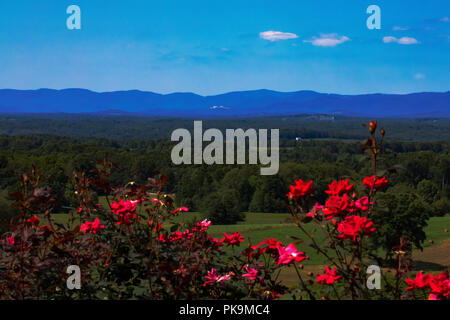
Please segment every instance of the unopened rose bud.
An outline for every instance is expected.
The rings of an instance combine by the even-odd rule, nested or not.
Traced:
[[[369,124],[369,131],[372,135],[375,131],[377,126],[377,123],[373,121],[372,120]]]
[[[380,131],[380,132],[383,137],[386,133],[386,132],[383,127]]]

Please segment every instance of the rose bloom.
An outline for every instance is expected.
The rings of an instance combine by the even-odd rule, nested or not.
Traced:
[[[282,242],[274,238],[269,238],[271,239],[266,238],[262,243],[258,244],[259,248],[261,245],[265,245],[265,247],[260,249],[264,252],[263,253],[277,254],[278,252],[278,246],[282,245]]]
[[[186,229],[183,233],[179,230],[174,232],[169,236],[168,240],[171,242],[187,239],[188,240],[192,239],[194,235],[188,230],[190,229]]]
[[[202,232],[207,230],[211,224],[211,221],[204,219],[204,220],[200,222],[196,222],[196,226],[193,229],[193,231],[202,231]]]
[[[295,184],[294,186],[288,186],[290,187],[290,191],[286,196],[297,201],[301,198],[310,195],[314,190],[312,183],[312,180],[308,182],[304,182],[304,181],[300,179],[295,181],[294,180]]]
[[[369,203],[369,198],[367,197],[363,197],[356,201],[355,202],[355,208],[359,209],[361,211],[365,211],[369,210],[369,206],[374,203],[373,202]]]
[[[271,239],[266,238],[263,242],[258,243],[257,245],[253,245],[246,249],[246,253],[249,257],[253,258],[257,258],[261,255],[265,253],[269,253],[273,256],[277,256],[278,254],[278,246],[282,245],[282,242],[277,240],[278,239],[270,238]]]
[[[136,207],[139,202],[139,200],[131,200],[123,201],[121,198],[118,203],[112,203],[111,206],[111,211],[118,216],[118,217],[117,225],[126,224],[130,225],[133,221],[137,221],[137,216],[135,215]]]
[[[353,190],[354,184],[349,184],[349,179],[345,179],[347,180],[339,180],[339,182],[335,181],[334,181],[330,184],[329,185],[329,189],[325,191],[326,194],[333,195],[342,195],[343,193],[347,193]]]
[[[352,239],[356,243],[356,238],[360,235],[370,235],[376,230],[373,226],[373,221],[368,221],[366,217],[361,217],[353,215],[347,217],[342,221],[338,223],[337,230],[343,234],[338,235],[338,238],[343,239]]]
[[[181,207],[179,208],[178,208],[171,212],[171,214],[176,214],[180,212],[187,212],[189,211],[187,207]]]
[[[247,265],[242,268],[248,273],[242,275],[242,277],[246,277],[250,279],[251,280],[255,280],[259,277],[257,277],[259,271],[254,268],[249,268],[248,265]]]
[[[414,280],[407,278],[406,277],[405,282],[410,286],[405,289],[409,291],[417,289],[423,289],[429,286],[429,284],[433,277],[432,275],[427,275],[422,273],[422,271],[418,273],[417,273]]]
[[[352,202],[351,201],[347,194],[345,194],[341,197],[337,196],[339,195],[334,195],[329,198],[326,202],[323,211],[324,216],[326,219],[330,219],[336,216],[342,216],[346,215],[349,209],[351,209]]]
[[[33,216],[25,222],[27,222],[27,225],[34,226],[38,226],[40,222],[40,221],[37,216]]]
[[[436,300],[447,299],[450,295],[450,280],[448,276],[448,271],[445,271],[438,275],[434,276],[430,274],[423,274],[422,271],[416,274],[415,279],[406,278],[405,282],[410,286],[405,289],[409,291],[414,290],[420,290],[431,289],[429,295],[428,300]]]
[[[228,274],[221,276],[220,277],[217,273],[217,270],[214,268],[212,268],[211,271],[206,272],[209,273],[205,277],[207,280],[204,284],[203,286],[205,286],[212,283],[221,283],[224,288],[225,286],[226,285],[222,282],[225,280],[227,280],[234,274],[233,272],[229,272]]]
[[[448,271],[444,271],[444,272],[435,276],[433,276],[429,283],[429,285],[431,289],[431,294],[435,295],[436,300],[437,299],[446,298],[450,296],[450,280],[448,276]]]
[[[336,267],[333,269],[329,269],[328,266],[325,266],[325,273],[324,275],[320,274],[317,274],[317,283],[326,285],[330,285],[334,283],[336,281],[342,277],[336,274]]]
[[[289,264],[293,262],[299,262],[303,261],[307,259],[307,257],[304,252],[299,252],[292,243],[285,247],[284,247],[280,245],[278,247],[279,254],[278,265],[285,264]]]
[[[241,232],[236,232],[228,236],[228,234],[226,233],[222,233],[224,234],[224,238],[220,241],[229,245],[235,245],[239,246],[240,244],[240,242],[244,241],[244,237],[242,235],[241,237]]]
[[[130,200],[124,201],[121,199],[119,199],[119,202],[115,203],[111,203],[111,208],[112,212],[118,215],[125,212],[133,212],[136,210],[136,206],[139,202],[139,200]]]
[[[87,233],[91,233],[95,234],[100,230],[105,228],[105,226],[104,225],[100,225],[100,221],[97,217],[93,222],[86,221],[80,228],[80,231],[82,231],[86,234]]]
[[[372,189],[372,185],[375,190],[376,190],[384,188],[387,185],[388,181],[385,177],[381,177],[381,178],[373,176],[370,177],[367,177],[363,179],[363,184],[368,190]]]

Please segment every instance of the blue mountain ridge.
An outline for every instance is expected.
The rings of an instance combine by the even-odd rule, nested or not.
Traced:
[[[105,92],[96,92],[85,89],[67,89],[59,90],[49,89],[27,90],[0,89],[0,113],[93,113],[116,114],[137,114],[153,116],[198,117],[286,115],[305,113],[318,113],[335,114],[351,116],[374,116],[419,117],[429,116],[440,117],[450,117],[450,91],[444,92],[425,92],[405,94],[371,94],[349,95],[320,93],[313,91],[282,92],[267,90],[240,91],[208,96],[203,96],[192,93],[181,93],[162,94],[137,90]]]

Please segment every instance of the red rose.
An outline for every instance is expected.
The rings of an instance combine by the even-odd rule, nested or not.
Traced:
[[[337,181],[333,181],[330,185],[329,183],[329,189],[325,191],[326,194],[333,195],[340,195],[344,193],[347,193],[353,190],[354,184],[349,184],[349,179],[345,179],[347,180],[339,180],[339,184]]]
[[[424,274],[422,272],[418,272],[420,273],[417,273],[414,280],[407,278],[406,277],[405,281],[409,286],[409,287],[405,289],[409,291],[411,290],[418,289],[423,289],[429,286],[431,279],[432,281],[433,276]]]
[[[345,194],[341,197],[337,196],[339,195],[334,195],[330,197],[331,198],[326,201],[323,211],[324,216],[327,220],[332,218],[336,216],[343,216],[347,214],[349,209],[351,209],[352,205],[352,203],[349,198],[347,194]]]
[[[343,234],[338,235],[338,238],[343,239],[352,239],[354,243],[359,235],[370,235],[376,230],[373,226],[373,222],[368,221],[366,217],[361,217],[353,215],[347,217],[342,221],[338,225],[337,230]]]
[[[378,178],[380,177],[370,176],[372,177],[368,177],[364,178],[363,183],[363,184],[367,189],[371,190],[372,188],[376,190],[383,188],[387,185],[388,181],[385,177]]]
[[[241,237],[241,232],[237,232],[230,235],[226,234],[228,233],[222,233],[224,234],[224,238],[220,241],[229,245],[240,245],[240,242],[244,241],[244,237],[242,235]]]
[[[139,200],[131,200],[123,201],[121,198],[118,203],[112,203],[111,206],[111,210],[113,213],[117,215],[118,219],[117,223],[118,225],[125,224],[130,224],[134,221],[138,220],[137,216],[135,215],[136,207],[139,202]]]
[[[372,202],[369,203],[369,198],[367,197],[363,197],[361,198],[355,202],[355,207],[361,211],[365,211],[369,210],[370,205],[371,205],[374,203]]]
[[[285,264],[289,264],[293,262],[300,262],[305,260],[308,259],[304,252],[297,251],[297,250],[293,244],[292,243],[285,247],[284,247],[280,245],[278,247],[279,254],[278,265]]]
[[[312,183],[312,180],[308,182],[304,182],[304,181],[300,179],[295,181],[294,180],[295,184],[294,186],[290,185],[290,191],[286,196],[295,200],[296,201],[303,197],[310,195],[314,190]]]
[[[105,226],[104,225],[100,225],[100,221],[97,217],[94,221],[94,222],[85,221],[85,223],[80,227],[80,231],[82,231],[86,234],[87,233],[91,233],[95,234],[100,230],[105,228]]]
[[[336,267],[333,269],[329,269],[326,265],[325,267],[325,273],[324,275],[320,274],[317,274],[317,283],[326,285],[330,285],[334,283],[337,280],[341,278],[341,276],[337,275],[336,272]]]
[[[37,216],[33,216],[25,222],[27,222],[27,225],[32,226],[38,226],[40,222],[40,221]]]

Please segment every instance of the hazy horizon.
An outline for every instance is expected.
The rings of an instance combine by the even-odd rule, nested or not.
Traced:
[[[314,90],[306,89],[302,89],[290,91],[274,90],[265,88],[244,90],[239,90],[219,92],[214,94],[206,95],[201,94],[191,91],[176,91],[164,93],[150,90],[130,89],[123,89],[107,91],[97,91],[92,89],[79,87],[65,88],[58,89],[41,87],[41,88],[28,89],[6,88],[0,88],[0,90],[30,91],[47,90],[61,91],[72,90],[84,90],[99,94],[103,93],[122,92],[131,92],[135,91],[153,93],[162,95],[181,94],[194,94],[199,96],[206,97],[214,96],[232,93],[243,92],[269,91],[273,92],[284,93],[309,92],[313,92],[321,94],[340,95],[346,96],[369,95],[374,95],[378,94],[385,95],[404,95],[426,93],[446,93],[450,92],[450,90],[436,91],[418,91],[402,93],[382,92],[370,92],[353,94],[349,93],[323,92]]]

